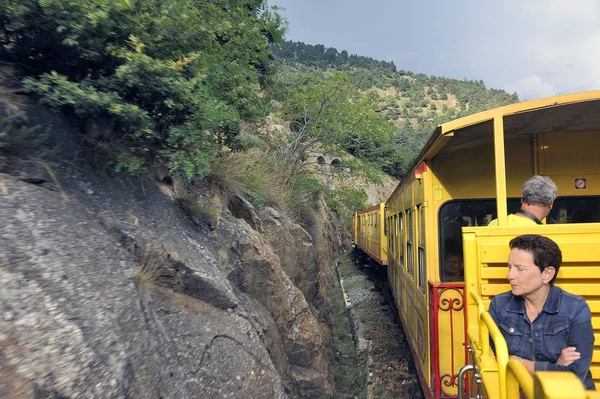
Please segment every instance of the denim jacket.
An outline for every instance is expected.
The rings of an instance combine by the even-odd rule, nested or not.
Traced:
[[[535,361],[535,370],[564,371],[572,371],[581,379],[588,390],[594,390],[595,386],[589,369],[591,364],[594,342],[594,333],[591,321],[591,313],[588,305],[582,297],[571,294],[557,287],[552,285],[548,296],[542,310],[533,322],[530,322],[526,314],[525,302],[522,297],[513,295],[510,291],[496,296],[492,300],[489,307],[489,312],[501,331],[507,343],[509,354]],[[555,364],[564,348],[570,346],[575,347],[582,357],[568,366],[562,366]]]

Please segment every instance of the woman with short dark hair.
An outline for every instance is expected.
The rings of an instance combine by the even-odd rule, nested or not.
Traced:
[[[516,237],[508,244],[511,249],[508,260],[508,279],[511,285],[511,291],[495,296],[490,303],[489,311],[507,342],[510,359],[519,360],[530,373],[541,370],[560,371],[572,371],[581,379],[588,390],[596,390],[589,368],[591,364],[594,344],[594,333],[592,325],[590,308],[583,298],[569,293],[554,285],[562,260],[561,250],[555,242],[548,238],[540,235],[529,234]]]

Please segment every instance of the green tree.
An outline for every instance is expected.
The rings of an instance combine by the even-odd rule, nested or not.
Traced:
[[[76,0],[0,0],[0,39],[3,59],[22,65],[29,76],[23,81],[25,89],[45,103],[81,118],[99,118],[114,126],[114,136],[102,138],[116,146],[116,168],[125,168],[133,172],[157,162],[161,163],[189,178],[207,174],[209,156],[224,145],[235,146],[240,120],[254,120],[264,117],[268,111],[268,103],[260,96],[261,86],[269,76],[270,42],[281,39],[283,22],[276,11],[267,8],[264,0],[225,0],[217,2],[140,0],[98,0],[91,2]]]
[[[291,177],[306,165],[303,161],[309,152],[317,148],[323,149],[334,153],[344,149],[360,157],[366,158],[366,151],[359,150],[354,140],[360,139],[370,143],[390,140],[394,132],[393,125],[375,112],[384,101],[373,93],[360,93],[347,73],[338,72],[321,75],[314,73],[304,73],[302,78],[292,78],[293,72],[286,70],[284,74],[274,77],[274,81],[281,81],[290,91],[283,97],[282,110],[286,119],[291,120],[292,136],[283,143],[282,160]],[[303,85],[288,85],[287,82],[305,81]]]

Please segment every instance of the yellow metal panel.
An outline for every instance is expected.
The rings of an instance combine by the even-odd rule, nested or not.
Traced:
[[[413,204],[412,190],[412,186],[409,186],[406,190],[401,193],[402,202],[403,206],[403,210],[407,210],[412,208]]]
[[[600,268],[593,266],[571,266],[573,267],[559,269],[557,280],[560,281],[576,279],[586,279],[595,278],[600,279]],[[500,267],[485,267],[481,269],[481,278],[485,280],[500,279],[506,279],[508,269],[504,264]]]
[[[424,188],[423,179],[417,179],[413,182],[414,204],[417,205],[423,203],[425,200],[425,195]]]
[[[596,375],[600,375],[600,366],[599,366],[592,364],[592,366],[590,367],[590,371],[594,377],[595,374]],[[598,382],[595,380],[596,385],[598,385]]]
[[[438,343],[439,357],[438,362],[440,375],[446,377],[442,379],[442,384],[445,382],[451,382],[452,377],[457,375],[461,367],[464,366],[465,360],[463,344],[465,335],[464,320],[464,306],[463,293],[462,289],[450,288],[436,288],[440,293],[438,302],[431,305],[438,308],[438,328],[439,334]],[[449,386],[442,386],[443,392],[450,396],[456,396],[458,392],[456,385],[449,384]],[[430,308],[430,312],[435,311]]]
[[[586,391],[586,394],[585,398],[588,399],[600,399],[600,392],[594,391]]]
[[[378,233],[380,248],[380,260],[381,264],[386,265],[388,262],[388,242],[387,237],[385,234],[385,222],[386,224],[385,215],[385,203],[380,203],[379,206],[378,219],[379,217],[378,228]]]
[[[494,175],[494,151],[493,142],[488,142],[474,148],[466,148],[458,149],[450,153],[441,154],[427,163],[435,176],[440,186],[441,203],[454,198],[495,198],[496,193]],[[511,197],[520,197],[523,183],[533,174],[533,149],[531,141],[527,138],[520,137],[505,141],[506,159],[506,173],[507,195]]]
[[[415,335],[416,349],[418,359],[416,359],[421,365],[421,369],[427,381],[430,381],[429,374],[430,369],[429,358],[429,351],[430,347],[429,338],[430,337],[428,325],[428,313],[424,303],[418,301],[415,303],[416,323],[416,337]],[[420,291],[416,290],[419,294]]]
[[[600,156],[600,135],[598,131],[593,132],[570,132],[566,134],[562,132],[555,132],[540,134],[538,139],[539,145],[540,173],[551,176],[561,186],[560,195],[600,194]],[[588,188],[583,192],[574,188],[574,178],[585,177],[588,182]]]
[[[497,399],[500,397],[499,392],[498,372],[490,370],[485,370],[480,372],[483,388],[485,392],[484,397],[488,399]]]
[[[542,371],[534,373],[534,390],[536,399],[585,399],[586,395],[583,384],[576,375],[570,372]]]
[[[489,198],[494,196],[495,190],[495,186],[494,181],[489,177],[494,175],[494,153],[493,144],[491,142],[476,148],[476,152],[471,149],[459,149],[450,153],[441,154],[428,162],[432,171],[436,176],[443,190],[443,201],[455,198]],[[469,162],[465,162],[464,159],[469,159]]]
[[[498,263],[502,262],[506,263],[508,259],[508,255],[510,251],[509,247],[507,242],[500,241],[502,242],[485,242],[480,245],[480,255],[482,263]]]
[[[499,226],[507,225],[507,206],[506,199],[507,195],[506,190],[506,173],[504,153],[504,134],[503,115],[495,115],[494,120],[494,145],[495,171],[496,193],[497,204],[498,222]]]
[[[564,257],[570,258],[574,262],[592,262],[597,261],[600,253],[600,240],[595,232],[591,231],[586,235],[585,231],[582,232],[582,225],[574,224],[568,225],[560,225],[564,233],[570,233],[571,235],[566,234],[560,237],[559,245]],[[480,244],[481,258],[481,263],[506,263],[510,250],[508,246],[509,240],[520,233],[514,233],[510,237],[499,240],[493,240],[486,242]],[[517,232],[520,230],[524,232],[528,231],[529,227],[525,225],[525,228],[513,226],[511,228]],[[584,250],[584,248],[598,248],[598,251],[594,251]],[[553,225],[541,226],[542,229],[551,229]],[[597,232],[600,232],[600,224],[595,224],[598,228]],[[544,234],[546,230],[540,230],[540,234]],[[495,229],[495,227],[485,227],[488,229]],[[586,228],[590,226],[592,224],[587,224]]]
[[[408,306],[409,302],[408,297],[408,291],[407,287],[410,282],[408,279],[404,268],[400,278],[400,292],[401,306],[399,307],[405,320],[409,319],[408,318]]]
[[[562,288],[568,292],[573,293],[577,292],[577,295],[586,296],[593,296],[597,295],[600,291],[600,284],[596,283],[566,284],[557,283],[556,285]],[[510,286],[508,283],[502,284],[485,284],[481,283],[481,295],[486,296],[494,296],[499,294],[510,290]]]
[[[589,303],[592,311],[592,324],[597,337],[600,333],[600,250],[600,224],[530,226],[525,228],[515,227],[468,227],[463,229],[465,264],[466,288],[468,292],[480,293],[482,297],[482,304],[487,308],[492,297],[502,292],[508,291],[510,287],[506,279],[506,263],[508,255],[508,241],[523,232],[541,234],[550,238],[557,242],[563,251],[563,259],[556,285],[573,294],[584,296]],[[479,312],[477,304],[468,301],[467,310],[467,322],[470,336],[477,336],[470,331],[478,331],[478,325],[473,319]],[[592,369],[598,370],[600,366],[600,349],[593,353]],[[596,384],[600,383],[600,374],[593,373]]]

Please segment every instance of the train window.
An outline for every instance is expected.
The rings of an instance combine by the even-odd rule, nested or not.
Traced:
[[[462,226],[486,226],[493,219],[497,217],[495,199],[479,199],[477,200],[456,200],[445,203],[439,210],[439,234],[440,240],[439,244],[440,274],[442,282],[464,281],[462,260]],[[555,200],[552,210],[547,218],[546,223],[550,224],[563,223],[583,223],[600,222],[600,196],[580,196],[578,197],[560,197]],[[508,198],[507,203],[508,214],[513,213],[520,209],[520,198]]]
[[[418,209],[419,229],[418,256],[418,274],[419,289],[425,294],[426,282],[425,252],[425,211],[423,207],[419,205]]]
[[[399,262],[400,256],[399,252],[400,252],[399,240],[398,233],[399,235],[398,226],[400,215],[401,214],[396,214],[394,217],[394,222],[392,227],[394,232],[393,244],[395,248],[394,258]]]
[[[407,210],[406,214],[407,220],[407,247],[406,254],[407,264],[407,268],[409,276],[413,277],[413,258],[412,254],[413,238],[414,229],[413,228],[413,214],[412,210]]]
[[[394,223],[395,215],[390,217],[386,220],[388,221],[387,226],[388,236],[387,234],[388,240],[388,248],[391,255],[395,255],[394,240],[393,227]]]
[[[457,200],[446,202],[439,210],[439,235],[440,239],[439,248],[440,273],[441,281],[446,282],[464,281],[464,275],[462,241],[462,227],[469,226],[486,226],[493,219],[497,217],[495,199],[481,199],[479,200]],[[520,198],[509,198],[507,202],[508,213],[512,213],[516,211],[520,208]]]
[[[587,196],[583,197],[560,197],[555,200],[552,210],[547,218],[546,223],[550,224],[557,223],[583,223],[600,222],[600,197],[596,196]]]
[[[397,225],[398,215],[394,215],[393,222],[391,227],[393,232],[392,243],[394,247],[394,255],[395,259],[398,259],[398,253],[399,249],[397,245],[397,234],[398,236]]]
[[[399,261],[400,267],[404,267],[404,214],[402,211],[399,215],[398,225],[396,227],[398,232],[397,236],[398,242],[397,240],[397,245],[399,249]]]
[[[388,211],[384,210],[383,218],[384,224],[384,233],[387,237],[389,234],[389,218],[387,218],[387,212]]]

